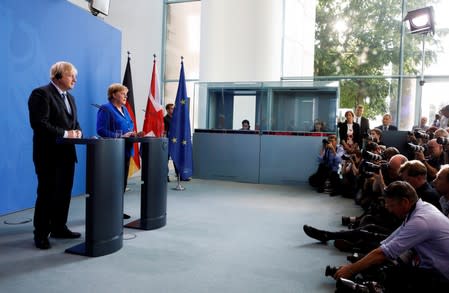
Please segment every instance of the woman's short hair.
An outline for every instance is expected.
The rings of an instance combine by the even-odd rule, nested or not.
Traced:
[[[108,98],[109,102],[113,97],[113,93],[114,94],[117,92],[126,91],[127,93],[128,89],[126,86],[125,86],[119,83],[113,83],[115,84],[111,84],[108,88],[107,95],[108,93]]]
[[[347,114],[351,114],[352,117],[354,117],[354,113],[350,110],[349,110],[347,111],[346,111],[344,116],[345,116],[346,118]]]

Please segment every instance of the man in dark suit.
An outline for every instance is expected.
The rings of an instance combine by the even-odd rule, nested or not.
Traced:
[[[398,129],[396,126],[392,125],[391,124],[392,120],[392,116],[391,115],[387,113],[388,114],[384,114],[382,121],[382,125],[375,127],[383,131],[397,131]]]
[[[360,125],[360,130],[362,138],[364,139],[368,138],[370,129],[369,122],[369,121],[367,118],[363,117],[364,107],[361,105],[356,106],[355,115],[354,122],[355,122]]]
[[[71,144],[59,144],[55,141],[59,138],[82,138],[82,133],[77,118],[77,111],[74,98],[68,91],[73,88],[76,82],[77,69],[69,62],[57,62],[50,69],[51,82],[47,85],[34,89],[31,94],[28,101],[30,123],[33,130],[33,160],[38,181],[37,194],[34,217],[34,240],[36,248],[47,249],[51,247],[48,236],[56,238],[79,238],[82,234],[68,230],[66,225],[71,196],[76,158],[75,146]]]
[[[174,109],[174,104],[172,103],[168,103],[165,108],[167,113],[164,117],[165,136],[168,137],[169,135],[170,127]],[[173,163],[176,175],[178,176],[177,168],[176,167],[174,163],[173,161]],[[168,175],[167,177],[167,181],[170,182],[170,179]],[[170,158],[170,154],[168,157],[168,161]]]

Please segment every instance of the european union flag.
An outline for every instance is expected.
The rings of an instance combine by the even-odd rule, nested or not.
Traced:
[[[169,153],[178,171],[181,180],[185,180],[192,176],[193,172],[192,145],[189,112],[189,99],[187,96],[186,86],[183,62],[181,60],[181,69],[173,116],[171,122],[169,134]]]

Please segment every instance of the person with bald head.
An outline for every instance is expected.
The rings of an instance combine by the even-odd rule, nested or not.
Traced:
[[[429,127],[427,124],[428,120],[427,117],[423,116],[420,119],[420,120],[419,124],[412,127],[412,131],[419,130],[426,131],[430,128]]]
[[[422,151],[415,152],[415,159],[420,161],[426,166],[427,170],[427,177],[428,181],[432,181],[436,176],[437,172],[444,163],[444,152],[442,144],[438,144],[436,139],[432,139],[427,143],[429,156],[427,159]]]
[[[408,161],[407,157],[401,154],[398,154],[391,157],[388,164],[387,172],[382,173],[384,182],[385,182],[385,185],[388,185],[393,182],[401,179],[399,171],[401,167],[401,165]]]

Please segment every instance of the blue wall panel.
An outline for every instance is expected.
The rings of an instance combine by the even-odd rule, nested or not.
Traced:
[[[79,114],[79,120],[85,137],[95,136],[96,110],[90,103],[103,103],[107,100],[106,89],[113,82],[120,82],[121,32],[105,23],[88,12],[64,0],[2,0],[0,6],[0,86],[3,105],[0,117],[3,138],[0,144],[0,215],[27,208],[33,207],[35,202],[37,181],[32,160],[32,131],[29,123],[27,101],[33,88],[49,83],[49,67],[57,61],[64,60],[72,63],[78,68],[78,81],[71,93],[75,96]],[[73,195],[83,194],[85,190],[85,148],[77,146],[78,160]]]

